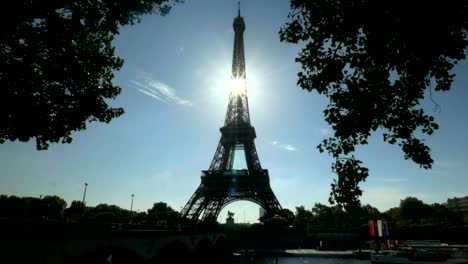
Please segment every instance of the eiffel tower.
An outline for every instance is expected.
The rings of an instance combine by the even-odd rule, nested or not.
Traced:
[[[238,1],[238,16],[234,18],[233,26],[235,34],[234,41],[231,88],[224,126],[220,128],[221,138],[210,166],[208,170],[202,171],[201,183],[181,212],[183,218],[189,220],[207,222],[215,221],[223,208],[234,201],[245,200],[256,203],[265,209],[268,215],[281,214],[282,209],[270,186],[268,170],[262,169],[254,142],[256,136],[255,129],[251,126],[245,82],[246,78],[243,35],[245,23],[240,14],[240,5]],[[234,158],[236,150],[244,150],[247,169],[237,170],[233,169]]]

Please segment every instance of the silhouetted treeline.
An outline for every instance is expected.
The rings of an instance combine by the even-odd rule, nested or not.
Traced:
[[[367,225],[367,220],[372,219],[376,220],[379,219],[386,220],[391,228],[409,228],[421,226],[442,226],[446,227],[463,226],[463,218],[455,212],[449,209],[444,205],[435,203],[430,205],[414,197],[408,197],[400,201],[399,207],[392,208],[384,212],[380,212],[377,208],[367,204],[354,209],[353,211],[345,211],[342,207],[336,206],[329,206],[317,203],[308,211],[304,206],[296,207],[294,227],[298,229],[306,229],[308,224],[310,228],[331,229],[341,229],[360,228]]]
[[[400,201],[400,206],[381,212],[376,208],[370,205],[364,205],[351,211],[346,211],[338,206],[329,206],[317,203],[309,211],[304,206],[296,207],[294,218],[293,227],[305,231],[308,225],[310,229],[332,229],[337,230],[366,229],[368,219],[382,219],[387,221],[391,229],[405,229],[419,227],[455,227],[464,225],[462,217],[441,204],[427,204],[417,198],[408,197]],[[163,202],[154,203],[151,209],[141,212],[131,212],[116,205],[100,204],[93,206],[84,206],[81,201],[72,201],[69,207],[62,197],[48,195],[40,198],[34,197],[23,197],[0,195],[0,218],[19,219],[67,221],[76,222],[81,221],[107,223],[134,223],[160,225],[177,225],[180,221],[180,213]]]
[[[164,225],[173,225],[177,224],[180,217],[179,213],[163,202],[154,203],[153,207],[144,212],[131,212],[116,205],[100,204],[94,207],[90,206],[86,206],[80,201],[72,201],[69,207],[67,207],[67,202],[59,196],[29,197],[23,197],[0,195],[0,218],[31,220],[78,222],[76,221],[108,223],[134,223]]]
[[[38,219],[63,219],[64,215],[64,211],[68,205],[65,200],[57,196],[46,196],[42,198],[30,197],[20,197],[14,196],[0,195],[0,218]]]

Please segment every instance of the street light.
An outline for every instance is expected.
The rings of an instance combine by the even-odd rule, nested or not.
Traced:
[[[85,186],[84,191],[82,203],[82,217],[83,219],[85,208],[85,202],[86,192],[88,184],[88,183],[85,182]]]
[[[130,218],[130,224],[132,224],[132,219],[133,215],[132,212],[133,208],[133,204],[134,194],[132,194],[131,197],[131,203]]]

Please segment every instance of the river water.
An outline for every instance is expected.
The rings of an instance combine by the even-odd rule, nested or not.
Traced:
[[[361,260],[346,258],[331,258],[309,257],[259,257],[241,256],[237,256],[232,258],[231,264],[369,264],[371,260]]]

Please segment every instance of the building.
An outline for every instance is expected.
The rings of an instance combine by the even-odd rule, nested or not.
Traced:
[[[468,196],[464,196],[466,197],[457,198],[455,197],[451,199],[449,198],[447,201],[447,208],[456,212],[460,214],[463,218],[465,222],[468,222]]]
[[[266,211],[266,210],[261,207],[259,209],[259,217],[260,219],[265,215]]]

